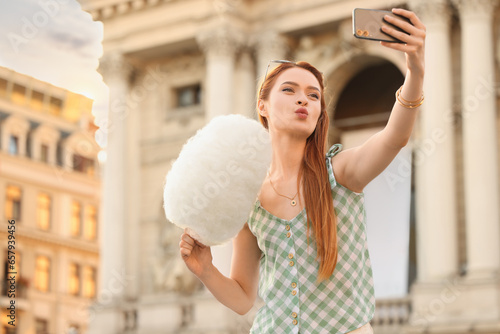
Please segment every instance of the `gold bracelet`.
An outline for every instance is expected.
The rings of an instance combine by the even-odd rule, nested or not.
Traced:
[[[401,86],[398,91],[398,95],[400,100],[404,103],[408,105],[414,105],[420,103],[424,98],[423,92],[421,98],[417,100],[413,101],[411,101],[407,100],[400,96],[401,91],[403,86]]]
[[[420,99],[419,100],[411,101],[406,100],[400,96],[401,91],[403,86],[401,86],[396,92],[396,99],[400,105],[406,108],[410,108],[411,109],[416,108],[423,104],[424,99],[424,95],[422,92],[422,95]]]

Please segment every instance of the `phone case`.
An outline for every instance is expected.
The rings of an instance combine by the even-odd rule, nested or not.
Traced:
[[[389,26],[399,31],[406,33],[404,30],[385,21],[384,16],[389,15],[405,21],[411,24],[410,20],[404,17],[394,14],[390,11],[359,8],[355,8],[353,11],[353,33],[356,38],[379,41],[383,41],[397,43],[405,43],[400,40],[393,37],[383,32],[380,28],[384,25]]]

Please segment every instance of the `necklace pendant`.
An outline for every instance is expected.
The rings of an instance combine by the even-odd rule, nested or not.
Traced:
[[[292,200],[291,203],[292,206],[295,206],[296,205],[296,201],[294,200]]]

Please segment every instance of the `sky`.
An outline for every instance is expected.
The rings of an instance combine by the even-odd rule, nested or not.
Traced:
[[[103,26],[101,22],[94,22],[90,14],[82,10],[80,3],[75,0],[0,0],[0,66],[6,67],[35,78],[86,96],[94,100],[93,114],[97,117],[95,122],[98,126],[105,116],[108,104],[108,89],[102,80],[102,76],[97,72],[98,60],[102,55]],[[103,136],[97,135],[98,143],[104,145],[104,140],[99,140]]]

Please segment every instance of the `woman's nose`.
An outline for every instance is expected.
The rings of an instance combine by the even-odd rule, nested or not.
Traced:
[[[306,105],[307,103],[307,101],[303,99],[298,99],[297,102],[298,105]]]

